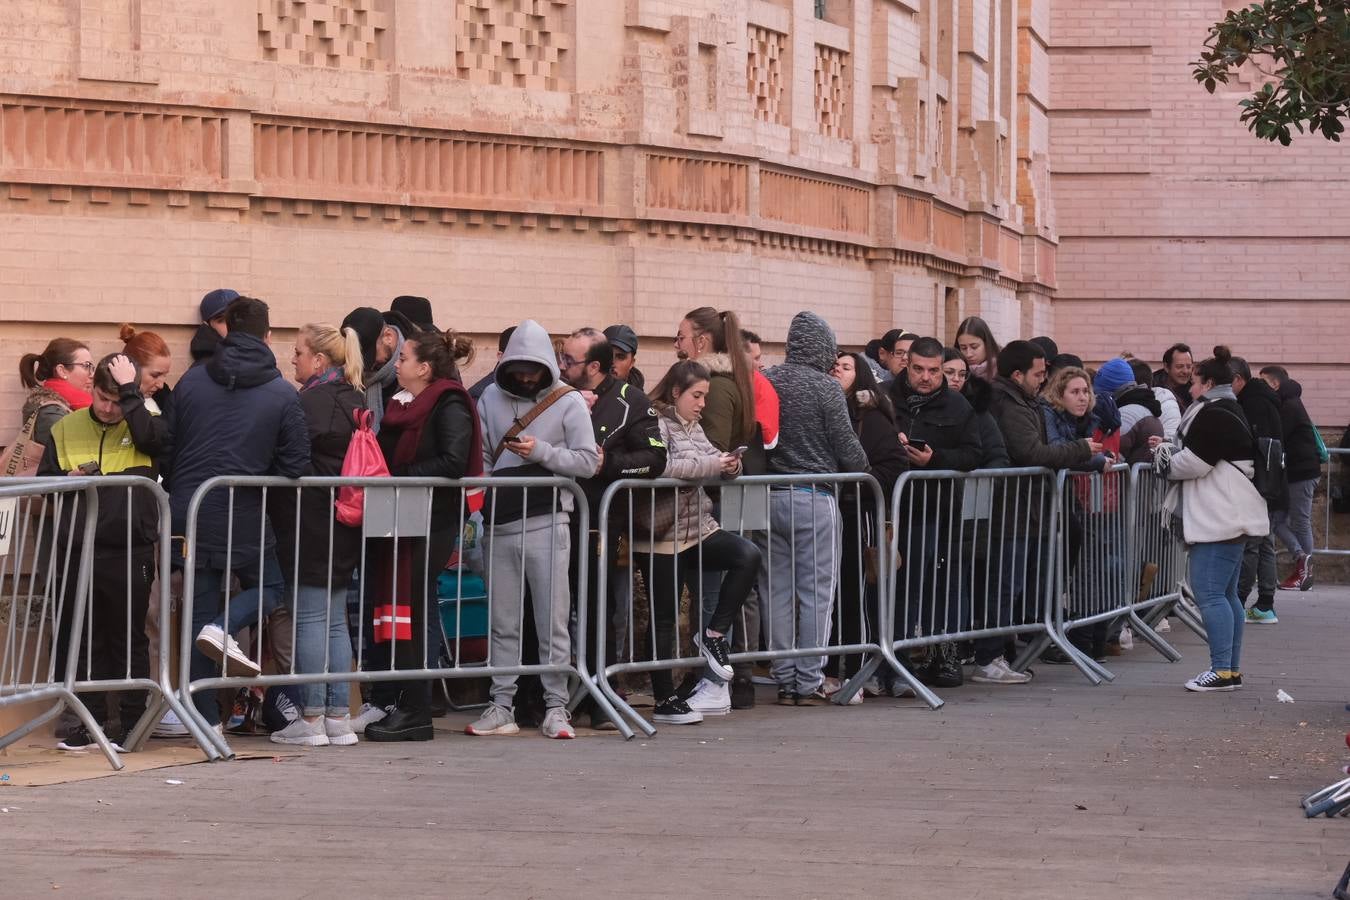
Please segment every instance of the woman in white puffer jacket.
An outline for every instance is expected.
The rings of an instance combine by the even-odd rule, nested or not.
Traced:
[[[1228,347],[1215,347],[1214,356],[1197,365],[1190,390],[1194,401],[1183,416],[1174,443],[1153,437],[1155,471],[1174,482],[1164,501],[1164,514],[1180,524],[1189,555],[1189,582],[1205,624],[1211,655],[1211,667],[1185,684],[1186,689],[1198,692],[1231,691],[1242,686],[1239,664],[1245,613],[1237,588],[1246,538],[1268,534],[1269,526],[1266,503],[1253,484],[1256,452],[1255,438],[1233,392]]]

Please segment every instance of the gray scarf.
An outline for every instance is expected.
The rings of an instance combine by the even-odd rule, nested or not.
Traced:
[[[372,414],[372,431],[378,434],[385,409],[383,394],[384,388],[394,383],[396,379],[396,365],[405,340],[400,330],[396,327],[391,325],[397,337],[395,348],[389,360],[375,372],[365,378],[366,407]]]

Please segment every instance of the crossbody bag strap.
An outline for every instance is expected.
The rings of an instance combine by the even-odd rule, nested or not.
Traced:
[[[572,387],[565,385],[560,385],[539,401],[523,416],[517,418],[512,426],[506,431],[494,450],[492,460],[494,466],[506,448],[507,443],[515,439],[535,420],[563,396],[573,391]]]

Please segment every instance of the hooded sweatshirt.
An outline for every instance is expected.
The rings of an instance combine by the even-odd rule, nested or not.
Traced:
[[[189,501],[199,486],[212,477],[223,475],[300,477],[306,471],[310,458],[310,437],[297,391],[282,378],[271,349],[259,338],[236,331],[222,340],[212,358],[184,374],[177,387],[169,425],[173,437],[171,499],[174,535],[184,535]],[[272,532],[261,515],[260,490],[240,488],[234,491],[234,532],[230,566],[234,568],[256,564],[260,550],[275,546]],[[200,561],[211,568],[224,568],[229,516],[229,490],[217,489],[208,494],[199,508],[197,537]],[[260,521],[265,525],[260,546]]]
[[[562,383],[550,336],[537,322],[525,319],[512,335],[495,371],[494,382],[485,389],[478,404],[482,430],[483,465],[485,474],[509,477],[590,477],[596,473],[600,459],[586,401],[574,390],[561,397],[531,423],[520,435],[535,438],[536,444],[526,459],[505,448],[494,461],[495,450],[508,430]],[[522,530],[530,531],[567,523],[574,504],[570,492],[558,491],[560,512],[555,520],[552,514],[552,491],[534,489],[525,498],[523,490],[496,489],[489,494],[490,508],[484,510],[484,519],[502,533],[517,533]],[[531,364],[542,366],[546,373],[536,388],[526,390],[517,375]]]
[[[1280,413],[1282,423],[1286,473],[1290,483],[1319,479],[1321,472],[1321,458],[1314,426],[1301,399],[1302,387],[1297,381],[1288,378],[1276,392],[1281,404]]]
[[[765,374],[780,399],[780,426],[778,444],[769,454],[770,473],[802,474],[862,472],[868,469],[867,456],[854,430],[842,388],[829,374],[838,353],[834,335],[827,323],[816,314],[803,311],[795,316],[788,331],[784,364],[769,369]]]

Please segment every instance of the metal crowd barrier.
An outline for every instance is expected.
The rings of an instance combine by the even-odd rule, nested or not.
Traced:
[[[1350,474],[1350,449],[1328,448],[1330,459],[1321,478],[1324,503],[1321,534],[1313,536],[1317,545],[1313,551],[1314,556],[1342,557],[1350,555],[1350,545],[1340,547],[1334,546],[1333,517],[1335,513],[1334,508],[1338,500],[1343,504],[1350,503]]]
[[[1163,520],[1160,509],[1168,484],[1143,463],[1132,468],[1120,463],[1102,472],[1060,471],[1059,476],[1062,503],[1058,567],[1061,589],[1054,627],[1066,639],[1070,631],[1087,629],[1089,642],[1103,645],[1110,632],[1127,625],[1142,639],[1170,661],[1178,661],[1181,655],[1138,614],[1162,607],[1161,616],[1183,600],[1179,587],[1184,580],[1184,547]],[[1114,675],[1075,644],[1077,655],[1101,677],[1110,680]]]
[[[910,471],[897,482],[891,504],[894,587],[889,627],[896,654],[948,642],[1024,638],[1029,641],[1011,667],[1022,671],[1049,643],[1059,646],[1090,679],[1097,680],[1055,628],[1055,542],[1059,513],[1059,486],[1054,472],[1041,468],[982,469],[968,473],[949,471]],[[935,709],[943,705],[938,696],[906,670],[903,676],[919,698]]]
[[[151,673],[144,629],[149,604],[158,604],[162,620],[167,622],[170,606],[168,578],[160,578],[158,596],[151,596],[152,574],[169,571],[169,498],[156,482],[136,476],[34,478],[0,486],[0,554],[8,613],[0,671],[0,707],[55,700],[52,706],[0,738],[0,747],[8,746],[49,722],[67,708],[73,711],[115,770],[124,766],[100,723],[103,717],[90,711],[91,697],[106,706],[108,693],[121,695],[117,717],[141,708],[134,695],[144,691],[148,698],[121,743],[125,751],[139,750],[166,709],[185,715],[169,684],[170,635],[162,629],[158,641],[159,669]],[[125,545],[121,550],[98,544],[99,494],[126,491]],[[158,537],[153,546],[132,554],[133,500],[141,491],[156,508]],[[210,757],[213,752],[203,733],[189,725],[189,732]],[[135,658],[140,649],[146,653],[143,672]],[[138,555],[146,571],[134,573]],[[120,655],[120,665],[108,660]]]
[[[609,560],[620,535],[628,544],[628,565],[623,571],[624,584],[615,585],[610,565],[599,565],[596,681],[605,697],[648,736],[656,729],[622,697],[611,682],[619,674],[704,666],[703,658],[680,631],[680,603],[686,586],[690,599],[687,615],[690,633],[702,635],[708,616],[701,537],[683,549],[680,572],[670,562],[656,562],[662,554],[645,537],[688,522],[676,502],[673,522],[657,524],[660,501],[674,501],[681,493],[704,489],[721,498],[719,523],[724,530],[749,539],[760,552],[761,565],[756,587],[760,625],[757,633],[744,611],[734,627],[751,631],[741,643],[748,648],[731,654],[732,663],[770,662],[778,680],[796,676],[789,662],[805,665],[810,678],[826,658],[841,658],[841,688],[831,699],[846,704],[881,663],[887,664],[901,677],[912,678],[896,660],[884,635],[888,587],[884,497],[874,477],[859,474],[746,476],[731,480],[686,481],[670,478],[621,480],[608,485],[597,511],[599,559]],[[647,610],[637,604],[636,572],[653,573],[659,564],[674,582],[670,591],[661,591],[669,608],[660,609],[651,584],[644,584]],[[618,599],[622,626],[617,653],[608,648],[612,603]],[[673,623],[674,638],[665,648],[658,646],[658,613]],[[640,631],[636,625],[645,611],[648,625]],[[809,533],[809,541],[793,539]]]
[[[503,676],[562,674],[578,681],[629,738],[632,734],[591,680],[586,665],[587,605],[576,604],[577,625],[569,653],[532,664],[524,663],[524,646],[510,659],[494,659],[490,624],[494,618],[490,589],[470,602],[462,590],[470,571],[461,552],[455,569],[443,569],[470,520],[468,492],[481,491],[486,503],[481,518],[487,545],[483,569],[492,570],[495,540],[510,529],[497,529],[494,500],[500,490],[521,490],[521,505],[530,503],[530,492],[546,492],[550,509],[558,510],[562,493],[573,497],[573,534],[582,536],[569,550],[580,563],[586,560],[589,512],[583,491],[570,479],[500,477],[468,479],[311,477],[298,479],[222,476],[205,481],[191,499],[187,514],[179,692],[192,718],[207,733],[222,757],[231,753],[223,734],[210,728],[194,701],[194,695],[225,688],[287,686],[344,681],[366,683]],[[296,515],[289,523],[272,522],[271,528],[294,527],[299,549],[292,571],[281,573],[288,584],[278,610],[291,608],[300,583],[299,556],[315,552],[331,558],[336,527],[329,517],[326,540],[313,547],[300,542],[300,491],[327,491],[329,508],[342,487],[364,487],[365,497],[356,592],[361,615],[350,634],[354,642],[351,671],[333,671],[327,651],[320,671],[298,671],[295,653],[273,662],[276,673],[247,676],[229,675],[226,662],[212,665],[212,675],[192,677],[191,664],[199,622],[194,622],[197,580],[209,571],[232,572],[248,583],[265,582],[264,558],[236,566],[235,542],[245,526],[261,540],[267,532],[267,496],[283,490],[297,492]],[[400,626],[409,625],[415,598],[399,599],[399,543],[412,542],[408,586],[448,578],[452,589],[436,591],[436,609],[429,591],[421,599],[421,633],[400,636]],[[227,527],[224,551],[208,561],[201,550],[201,508],[213,494],[222,494]],[[244,611],[232,613],[228,577],[222,583],[220,619],[262,625],[275,610],[263,592]],[[432,494],[437,491],[455,491],[457,507],[450,528],[432,528]],[[235,512],[247,490],[259,497],[258,521],[238,522]],[[399,644],[409,641],[420,644],[413,652],[425,665],[399,668]],[[244,653],[261,663],[264,627],[253,627]],[[528,585],[523,577],[514,598],[516,622],[523,624]],[[385,607],[379,627],[383,641],[375,643],[375,602]],[[295,647],[298,623],[293,613],[289,621],[290,647]],[[580,565],[578,593],[585,596],[587,572]],[[549,544],[551,561],[561,552],[550,530]],[[519,541],[520,569],[524,568],[527,541]],[[380,592],[387,585],[389,593],[383,602],[367,594]],[[530,593],[534,605],[550,600]],[[349,587],[330,583],[328,592]],[[331,612],[326,615],[325,630],[332,624]],[[443,642],[449,659],[439,654]]]

